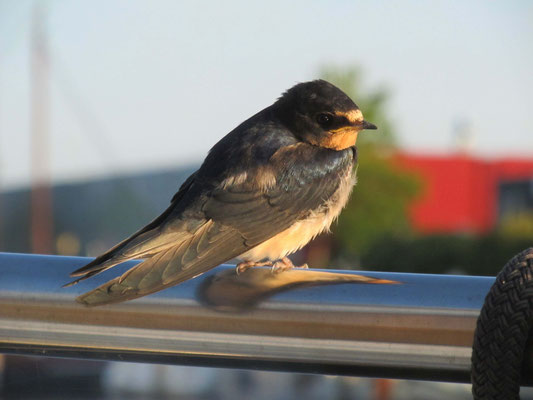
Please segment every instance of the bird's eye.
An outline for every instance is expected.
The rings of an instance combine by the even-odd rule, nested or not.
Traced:
[[[316,117],[316,119],[319,124],[324,126],[329,124],[331,123],[333,119],[331,115],[326,113],[319,113]]]

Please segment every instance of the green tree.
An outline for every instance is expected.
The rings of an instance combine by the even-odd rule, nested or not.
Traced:
[[[343,68],[330,66],[322,69],[321,77],[339,87],[355,101],[363,112],[365,119],[377,125],[379,130],[363,132],[359,137],[357,145],[359,161],[357,169],[358,182],[350,201],[333,230],[334,256],[350,259],[349,264],[354,265],[376,242],[388,237],[407,237],[412,234],[407,213],[407,206],[420,190],[420,183],[416,176],[397,168],[394,162],[394,154],[397,143],[392,124],[386,112],[386,101],[389,95],[386,89],[364,90],[361,83],[362,73],[356,68]]]

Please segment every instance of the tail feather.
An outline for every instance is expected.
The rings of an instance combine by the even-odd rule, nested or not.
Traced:
[[[151,254],[149,250],[153,250],[156,246],[150,246],[151,239],[158,238],[158,235],[163,236],[160,231],[164,223],[172,213],[181,199],[194,182],[195,172],[184,182],[173,198],[169,207],[160,215],[144,227],[128,238],[119,243],[104,253],[88,264],[70,274],[71,277],[82,276],[86,275],[90,273],[88,277],[92,276],[127,260],[138,258]],[[145,250],[140,252],[139,247]],[[76,280],[73,284],[80,280]]]
[[[119,276],[95,289],[78,297],[77,301],[83,304],[92,306],[115,303],[144,296],[177,284],[201,274],[225,261],[237,256],[247,250],[244,240],[238,231],[209,221],[187,240],[158,253]]]
[[[162,233],[157,230],[152,230],[141,235],[132,237],[121,243],[83,267],[71,273],[71,277],[81,277],[63,286],[66,287],[71,286],[126,261],[133,259],[141,259],[162,252],[166,249],[186,241],[194,235],[186,230],[166,233]]]
[[[143,228],[138,231],[128,238],[113,247],[86,265],[71,273],[70,276],[79,278],[63,286],[64,287],[72,286],[85,279],[89,278],[123,262],[133,259],[148,257],[192,236],[197,229],[207,222],[202,219],[182,221],[179,224],[171,223],[172,228],[165,227],[169,217],[173,214],[184,196],[192,186],[197,173],[195,172],[183,183],[172,199],[169,207],[160,215]]]
[[[81,281],[89,278],[117,265],[125,261],[130,260],[127,258],[123,259],[115,258],[108,259],[104,261],[100,264],[99,257],[90,263],[83,267],[71,273],[70,277],[81,276],[81,277],[62,286],[63,288],[68,287],[75,285]]]
[[[120,263],[133,259],[143,258],[172,246],[172,245],[190,237],[192,233],[185,229],[182,231],[170,231],[163,233],[158,229],[154,229],[147,232],[136,234],[117,245],[88,264],[70,274],[71,277],[91,275],[91,276],[104,271]]]

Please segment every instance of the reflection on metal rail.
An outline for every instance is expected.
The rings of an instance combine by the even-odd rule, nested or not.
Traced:
[[[68,281],[68,273],[87,262],[86,258],[11,254],[0,254],[0,353],[8,353],[226,367],[280,370],[288,371],[469,382],[471,346],[477,316],[494,278],[480,277],[362,272],[375,278],[402,282],[398,284],[358,284],[351,282],[354,271],[290,271],[273,276],[268,269],[254,268],[237,277],[232,266],[220,266],[211,272],[157,294],[121,304],[89,308],[75,302],[76,296],[102,283],[118,272],[112,270],[70,288],[61,289],[61,285]]]

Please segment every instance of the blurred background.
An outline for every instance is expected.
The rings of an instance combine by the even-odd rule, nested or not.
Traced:
[[[359,136],[358,186],[331,235],[322,236],[294,257],[315,267],[433,273],[495,275],[510,257],[533,243],[533,51],[533,3],[526,1],[488,2],[480,1],[306,1],[257,3],[240,1],[62,1],[0,0],[0,251],[95,256],[159,215],[183,180],[196,169],[211,146],[242,121],[273,102],[286,89],[299,82],[321,77],[341,87],[380,129]],[[322,397],[391,399],[470,398],[468,385],[388,381],[127,364],[19,358],[9,357],[0,362],[2,397],[119,398],[141,392],[141,398],[220,398],[224,396],[285,399],[299,397],[311,384]],[[275,394],[271,382],[285,382]]]

